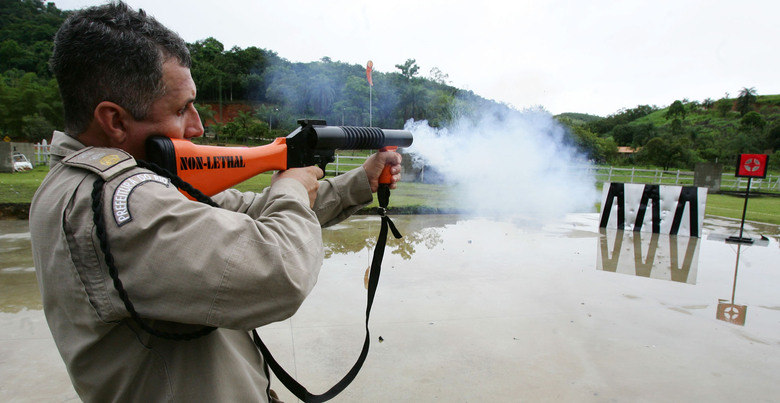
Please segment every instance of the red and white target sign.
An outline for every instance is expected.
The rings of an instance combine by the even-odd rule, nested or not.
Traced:
[[[740,154],[738,160],[737,168],[735,176],[740,177],[765,178],[767,173],[768,155],[764,154]]]

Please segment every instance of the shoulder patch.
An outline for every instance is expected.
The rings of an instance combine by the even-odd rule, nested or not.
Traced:
[[[129,204],[131,194],[138,186],[151,181],[156,182],[168,187],[170,182],[169,179],[152,173],[139,173],[128,177],[121,182],[115,190],[112,199],[112,209],[116,224],[120,227],[133,220],[130,213]]]
[[[103,180],[107,181],[119,174],[127,170],[136,166],[136,162],[132,156],[122,150],[110,148],[102,148],[88,147],[68,156],[61,161],[65,165],[83,168],[88,170],[101,176]]]

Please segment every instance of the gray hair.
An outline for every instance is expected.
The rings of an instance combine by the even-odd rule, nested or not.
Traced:
[[[191,64],[191,58],[185,42],[181,37],[141,10],[136,11],[120,1],[81,10],[71,15],[62,25],[55,36],[53,53],[50,62],[50,67],[57,80],[64,107],[66,132],[75,137],[86,130],[93,118],[94,110],[100,102],[107,101],[113,102],[124,108],[137,120],[146,118],[152,103],[166,93],[162,77],[162,64],[173,57],[183,66],[189,68]]]

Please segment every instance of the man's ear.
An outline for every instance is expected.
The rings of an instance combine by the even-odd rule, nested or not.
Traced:
[[[128,136],[128,119],[133,119],[129,112],[117,104],[109,101],[103,101],[95,108],[94,115],[95,122],[99,125],[109,141],[111,146],[118,146],[125,142]]]

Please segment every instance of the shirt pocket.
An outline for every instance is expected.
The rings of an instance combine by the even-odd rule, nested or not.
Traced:
[[[74,234],[67,230],[68,245],[72,259],[80,280],[83,285],[89,301],[102,321],[107,322],[118,322],[129,315],[125,312],[120,314],[113,304],[110,293],[115,291],[110,287],[113,283],[106,269],[101,263],[98,253],[102,254],[98,240],[93,235],[94,225],[81,225]]]

